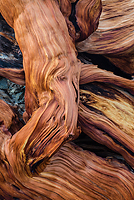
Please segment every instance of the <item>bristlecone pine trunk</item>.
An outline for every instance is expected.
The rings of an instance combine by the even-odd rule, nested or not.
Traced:
[[[26,111],[23,116],[26,123],[23,127],[12,107],[0,99],[0,199],[4,199],[8,200],[17,198],[20,199],[64,199],[69,200],[79,199],[88,200],[92,199],[127,200],[134,200],[134,174],[123,164],[114,159],[110,160],[103,159],[88,151],[85,151],[69,141],[78,137],[80,133],[80,129],[96,141],[107,146],[122,155],[131,168],[134,168],[134,124],[133,120],[134,116],[134,81],[114,75],[113,73],[103,70],[92,64],[83,64],[77,57],[77,52],[75,48],[75,43],[84,40],[92,33],[96,30],[101,12],[101,4],[100,0],[64,0],[60,1],[56,0],[0,0],[0,12],[7,22],[15,30],[15,36],[23,56],[23,69],[0,68],[0,75],[5,77],[18,84],[25,85],[25,105]],[[69,17],[72,13],[72,6],[75,6],[75,17],[77,26],[76,30]],[[6,33],[2,34],[5,38]]]

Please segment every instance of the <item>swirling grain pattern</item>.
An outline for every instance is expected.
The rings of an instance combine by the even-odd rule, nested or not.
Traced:
[[[107,146],[123,155],[127,162],[133,167],[134,155],[133,147],[134,141],[133,128],[133,119],[134,113],[133,109],[134,101],[133,97],[134,91],[134,82],[118,76],[97,67],[91,64],[84,65],[77,58],[77,52],[75,48],[75,40],[79,41],[84,39],[96,30],[101,10],[101,0],[78,0],[80,1],[58,0],[0,0],[0,12],[15,32],[15,36],[23,56],[23,69],[0,69],[0,75],[10,79],[15,82],[26,86],[25,97],[25,103],[26,111],[23,115],[27,124],[15,133],[10,133],[10,129],[13,124],[12,118],[15,114],[9,105],[0,100],[0,109],[5,115],[0,114],[0,198],[8,200],[16,198],[23,199],[64,199],[69,200],[78,199],[91,200],[89,199],[134,200],[134,177],[133,173],[129,171],[127,167],[116,160],[111,161],[103,159],[70,143],[64,144],[66,142],[79,136],[80,130],[77,123],[80,125],[84,132],[95,140]],[[76,20],[80,30],[77,34],[72,23],[68,20],[71,13],[71,3],[76,2]],[[100,27],[105,17],[103,12],[100,23]],[[129,11],[125,7],[123,2],[122,8],[125,12]],[[105,1],[103,1],[104,11],[107,12],[105,5]],[[120,29],[119,24],[115,24],[116,29]],[[110,2],[109,6],[113,6],[114,3]],[[122,88],[128,90],[125,93]],[[81,88],[79,93],[79,83]],[[8,107],[10,115],[8,116]]]
[[[25,99],[25,103],[26,111],[29,117],[37,110],[37,113],[34,114],[38,119],[32,129],[28,132],[26,131],[21,142],[18,135],[22,135],[23,130],[15,135],[10,142],[9,146],[13,144],[18,148],[17,141],[19,142],[19,151],[21,151],[24,146],[25,141],[27,140],[27,144],[25,148],[25,152],[33,151],[35,153],[30,153],[30,157],[33,156],[37,158],[38,154],[42,154],[45,146],[46,151],[43,157],[48,157],[52,155],[57,148],[70,136],[72,138],[75,134],[77,135],[76,127],[77,123],[78,103],[79,85],[78,87],[80,66],[77,60],[74,43],[72,43],[64,18],[60,12],[58,4],[54,1],[22,1],[14,2],[9,1],[7,2],[1,1],[1,5],[2,13],[9,23],[14,28],[17,40],[23,55],[23,66],[25,74],[25,82],[26,86]],[[16,16],[12,16],[12,12],[6,17],[7,13],[5,7],[7,3],[12,6],[14,5],[13,12]],[[45,155],[48,151],[48,145],[53,146],[53,151],[50,147],[50,155]],[[36,134],[39,126],[41,128],[40,133]],[[30,129],[28,124],[24,130]],[[32,141],[35,135],[37,138]],[[53,144],[56,143],[56,146]]]
[[[86,40],[81,42],[77,44],[77,48],[79,52],[85,51],[94,54],[102,54],[108,57],[116,66],[120,68],[127,73],[133,74],[134,72],[134,61],[133,57],[134,53],[134,0],[128,0],[130,1],[125,0],[121,1],[117,0],[111,1],[113,0],[102,0],[102,10],[101,17],[100,17],[98,29],[90,36]]]

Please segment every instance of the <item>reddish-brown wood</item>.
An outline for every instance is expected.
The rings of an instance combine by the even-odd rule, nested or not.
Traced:
[[[123,155],[127,162],[133,167],[134,155],[133,144],[134,146],[134,124],[133,120],[134,114],[134,84],[133,80],[128,80],[101,69],[91,64],[84,65],[78,60],[74,42],[82,40],[89,36],[97,27],[101,9],[101,4],[100,0],[79,0],[76,4],[76,21],[81,31],[76,32],[73,25],[69,20],[71,12],[71,3],[76,1],[63,0],[65,1],[50,0],[48,1],[38,0],[0,0],[0,11],[10,26],[14,28],[16,39],[23,55],[23,69],[0,69],[0,75],[8,78],[18,84],[26,85],[25,100],[26,111],[24,114],[26,125],[21,129],[17,128],[15,134],[10,131],[14,124],[12,119],[15,115],[12,109],[2,101],[0,101],[0,186],[0,199],[12,199],[16,198],[25,199],[101,199],[122,200],[120,199],[134,200],[134,177],[127,167],[115,160],[109,162],[87,151],[84,151],[73,144],[64,143],[77,137],[80,133],[80,128],[77,123],[77,120],[83,131],[93,139],[105,145]],[[80,95],[79,92],[79,83],[80,85]]]
[[[31,165],[44,158],[48,159],[60,146],[65,141],[76,138],[80,132],[77,128],[78,105],[79,99],[79,81],[81,62],[77,59],[75,46],[68,32],[66,22],[64,18],[68,17],[68,13],[67,9],[64,9],[64,5],[71,5],[68,1],[58,2],[53,0],[47,1],[21,1],[0,0],[0,10],[3,16],[9,24],[10,26],[14,28],[16,38],[23,56],[23,65],[25,76],[25,83],[26,87],[25,94],[25,105],[27,116],[25,119],[32,116],[31,120],[26,125],[20,132],[16,133],[9,143],[9,147],[13,145],[15,152],[19,148],[20,153],[24,151],[27,155],[27,161],[29,165]],[[16,77],[16,83],[20,81],[23,85],[23,78],[24,76],[22,71],[12,70],[11,80],[13,80],[14,76],[20,73],[20,76]],[[101,8],[100,0],[97,0],[96,3],[98,12],[97,15],[99,17]],[[0,73],[5,73],[9,79],[11,70],[5,70]]]
[[[120,163],[116,160],[107,159],[103,159],[88,151],[85,151],[72,143],[68,143],[63,145],[55,155],[54,154],[47,163],[43,161],[34,166],[33,171],[28,171],[26,163],[26,158],[22,152],[19,152],[19,148],[17,154],[13,156],[12,152],[8,152],[7,141],[10,140],[11,136],[10,132],[1,124],[0,127],[0,143],[1,141],[0,150],[0,199],[12,199],[16,198],[23,199],[57,199],[77,199],[81,200],[86,199],[99,199],[122,200],[124,199],[133,200],[134,196],[134,175],[128,170],[126,166]],[[23,157],[18,162],[18,155]],[[9,106],[5,103],[3,107]],[[10,150],[12,148],[10,145]]]
[[[24,149],[29,152],[29,155],[30,163],[34,163],[36,159],[39,160],[45,157],[48,159],[64,141],[73,138],[77,135],[78,96],[79,92],[79,85],[78,87],[79,80],[80,66],[78,63],[75,50],[75,47],[69,35],[65,20],[59,9],[58,1],[1,1],[1,12],[7,21],[14,29],[17,41],[23,55],[23,66],[25,74],[25,82],[26,86],[25,97],[25,103],[26,111],[29,117],[33,114],[32,120],[18,133],[13,137],[11,143],[15,145],[14,149],[18,147],[17,139],[19,143],[19,147]],[[30,128],[31,130],[27,132],[31,123],[34,118],[34,125]],[[20,141],[19,136],[20,134],[22,138]],[[34,154],[31,152],[34,147]],[[8,8],[12,9],[12,13]],[[25,142],[23,142],[27,140],[27,146]],[[34,137],[34,143],[32,142]],[[23,136],[23,131],[25,132]]]
[[[77,47],[78,51],[83,52],[88,52],[92,54],[102,54],[108,58],[109,60],[123,71],[130,74],[134,74],[134,1],[132,0],[125,0],[121,1],[117,0],[102,0],[102,10],[101,17],[100,17],[98,29],[90,36],[84,41],[81,42],[77,44]]]

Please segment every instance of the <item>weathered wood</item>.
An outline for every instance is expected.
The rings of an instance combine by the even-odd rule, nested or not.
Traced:
[[[123,71],[130,74],[134,74],[134,58],[133,60],[134,54],[134,1],[132,0],[125,0],[121,1],[117,0],[102,0],[102,13],[99,21],[99,25],[97,30],[90,36],[85,40],[77,44],[77,47],[78,51],[83,52],[88,52],[92,54],[102,54],[104,55],[112,62]]]
[[[122,154],[129,164],[134,167],[133,163],[134,159],[134,120],[133,122],[134,114],[134,81],[123,78],[115,75],[111,73],[98,68],[98,67],[91,64],[82,66],[80,80],[80,98],[81,102],[79,106],[79,121],[83,131],[96,141],[102,144],[104,144],[108,147]]]
[[[7,132],[9,129],[10,133],[9,135],[16,133],[21,127],[22,129],[23,124],[19,119],[16,112],[15,113],[15,108],[14,108],[11,106],[10,106],[2,100],[0,98],[0,125],[5,126],[5,131],[7,128]]]
[[[79,121],[83,131],[96,141],[107,146],[109,148],[123,155],[127,162],[134,168],[134,147],[133,149],[134,143],[134,124],[133,120],[134,116],[134,97],[120,89],[107,84],[101,83],[102,84],[96,83],[92,83],[81,86],[80,95],[81,103],[79,106]]]
[[[120,163],[116,159],[111,160],[109,159],[107,160],[103,159],[88,151],[85,151],[80,148],[72,143],[63,145],[56,154],[52,156],[52,157],[46,165],[43,160],[34,166],[34,172],[27,171],[27,165],[25,165],[26,157],[18,150],[18,154],[22,155],[23,162],[17,161],[17,156],[12,158],[12,152],[8,153],[7,142],[11,137],[10,133],[1,125],[0,128],[0,140],[2,144],[0,147],[0,199],[12,199],[16,198],[23,199],[57,199],[57,200],[62,199],[82,199],[100,199],[121,200],[125,199],[128,200],[133,200],[134,196],[134,175],[128,170],[126,166]]]
[[[2,76],[8,79],[9,79],[15,83],[21,85],[25,85],[25,77],[24,70],[22,69],[15,69],[9,68],[11,69],[6,68],[8,69],[4,68],[0,68],[0,76]]]
[[[76,5],[76,21],[79,28],[80,29],[77,35],[80,35],[79,38],[76,38],[77,41],[81,41],[85,39],[90,35],[97,29],[99,22],[99,20],[101,12],[101,1],[99,0],[98,1],[94,0],[86,1],[88,0],[79,0]]]
[[[8,78],[16,83],[26,85],[25,101],[26,109],[25,117],[27,124],[12,136],[6,126],[10,127],[12,121],[8,124],[5,117],[0,126],[0,160],[0,199],[12,199],[16,198],[25,199],[100,199],[119,199],[134,200],[134,177],[127,167],[115,160],[107,161],[77,147],[73,144],[64,144],[64,143],[77,137],[80,132],[79,127],[77,127],[77,119],[79,113],[79,124],[85,133],[100,143],[105,145],[123,155],[127,162],[133,167],[134,152],[133,149],[133,136],[134,125],[133,121],[134,113],[134,82],[100,69],[96,66],[92,65],[85,65],[78,61],[74,41],[84,39],[96,29],[101,9],[100,0],[88,2],[84,0],[80,0],[76,6],[76,17],[80,32],[76,33],[72,23],[68,20],[71,12],[71,5],[69,0],[61,1],[51,0],[47,1],[13,0],[0,0],[0,11],[9,24],[14,28],[15,34],[23,56],[23,65],[24,69],[0,69],[0,75]],[[9,106],[0,101],[2,106],[1,110]],[[80,104],[79,101],[79,82],[81,87],[80,92]],[[89,13],[90,19],[86,18]],[[82,5],[82,16],[80,10]],[[91,26],[88,27],[89,22]]]
[[[73,139],[79,135],[79,129],[77,129],[78,104],[79,100],[79,78],[81,62],[77,59],[75,46],[72,41],[71,36],[70,38],[65,20],[59,8],[59,3],[56,1],[19,1],[12,1],[8,0],[6,1],[0,0],[0,11],[10,26],[14,28],[16,38],[23,56],[23,66],[25,74],[25,83],[26,87],[25,94],[25,103],[26,111],[29,117],[33,116],[31,121],[27,123],[25,127],[12,138],[9,145],[14,146],[14,155],[19,145],[19,152],[24,151],[29,154],[27,157],[27,162],[31,165],[44,158],[48,159],[60,146],[64,141]],[[100,0],[97,0],[98,10],[101,10]],[[8,76],[9,79],[10,74],[4,71]],[[62,4],[61,7],[61,11],[65,14],[62,10]]]
[[[19,147],[25,149],[23,142],[27,139],[27,143],[31,145],[27,145],[25,151],[29,151],[29,159],[33,158],[39,160],[45,157],[47,158],[51,156],[64,141],[77,135],[77,126],[78,100],[79,86],[78,88],[80,66],[78,63],[75,51],[75,47],[70,38],[64,18],[59,9],[59,4],[55,1],[5,1],[0,0],[0,6],[1,12],[9,24],[14,28],[17,41],[21,50],[23,57],[23,66],[25,74],[26,89],[25,94],[25,105],[29,118],[37,109],[37,113],[33,114],[39,119],[34,120],[35,124],[29,132],[25,135],[21,141],[17,135],[16,135],[11,143],[17,147],[18,145],[16,140],[18,137],[18,142],[21,143]],[[22,132],[29,129],[27,124],[25,129],[19,134],[22,138],[23,133]],[[28,146],[32,149],[34,148],[34,155],[31,154]],[[35,135],[37,140],[34,139],[34,143],[32,142],[33,138],[32,134]],[[36,130],[36,126],[40,127],[40,135],[38,128]],[[12,13],[10,11],[12,7]],[[37,155],[39,153],[41,157]]]

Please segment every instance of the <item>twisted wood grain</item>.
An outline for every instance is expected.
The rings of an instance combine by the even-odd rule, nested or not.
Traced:
[[[55,1],[4,1],[0,0],[0,4],[1,12],[9,24],[14,28],[17,41],[23,55],[23,66],[25,74],[25,82],[26,86],[25,97],[25,103],[26,111],[29,117],[33,114],[33,122],[30,121],[24,128],[11,139],[9,146],[14,146],[15,152],[19,148],[20,152],[28,153],[27,158],[29,157],[31,164],[35,159],[39,160],[45,157],[47,158],[51,156],[64,141],[77,135],[77,117],[78,113],[79,77],[80,66],[76,56],[75,47],[70,38],[64,18],[59,9],[59,4]],[[12,11],[11,13],[8,9],[11,5]],[[18,71],[12,70],[12,77],[14,72],[18,73]],[[23,137],[20,141],[19,137]],[[32,127],[28,127],[32,124]],[[9,77],[10,73],[8,73]]]
[[[77,146],[72,143],[70,144],[68,143],[63,145],[55,155],[48,162],[46,168],[43,162],[39,164],[35,169],[36,173],[30,175],[25,171],[27,171],[22,163],[16,166],[16,167],[12,165],[13,160],[9,160],[9,159],[3,151],[4,150],[0,151],[1,155],[0,166],[0,195],[1,199],[12,199],[16,198],[29,200],[28,199],[58,199],[82,199],[99,199],[122,200],[124,199],[129,200],[133,200],[134,196],[134,177],[133,173],[129,172],[126,166],[120,163],[116,160],[105,160],[99,157],[92,153],[83,150]],[[10,139],[10,135],[7,134],[5,130],[4,131],[1,125],[0,132],[0,138],[6,140]]]
[[[10,69],[0,70],[0,75],[5,76],[19,84],[26,84],[25,100],[27,120],[27,124],[13,135],[9,131],[5,126],[6,122],[0,124],[0,135],[1,139],[0,154],[0,199],[12,199],[16,198],[25,199],[115,199],[125,199],[129,200],[134,199],[134,179],[133,174],[126,167],[115,160],[109,162],[77,147],[72,144],[62,145],[67,141],[76,138],[80,132],[77,127],[78,109],[79,104],[79,122],[84,132],[95,140],[108,146],[112,149],[122,154],[129,164],[133,167],[133,101],[134,85],[132,80],[127,80],[100,69],[96,66],[92,65],[84,65],[77,59],[75,45],[74,46],[75,31],[71,39],[68,32],[70,8],[71,4],[67,1],[62,2],[54,0],[45,1],[15,0],[0,0],[0,11],[9,24],[14,28],[17,40],[23,55],[23,64],[24,70]],[[88,92],[82,85],[80,92],[82,103],[79,103],[79,79],[81,84],[89,83]],[[95,31],[100,10],[98,3],[97,5],[99,10],[95,16],[95,23],[91,29]],[[87,30],[81,34],[82,40],[91,32]],[[122,117],[122,113],[130,117],[125,123]],[[64,5],[69,5],[69,11],[64,10]],[[119,87],[125,88],[130,94],[123,91]],[[105,82],[105,84],[99,84],[93,82]],[[77,5],[82,5],[80,1]],[[80,27],[80,22],[78,19],[78,24]],[[100,88],[99,93],[96,88]]]
[[[117,0],[111,1],[113,0],[102,0],[102,10],[101,17],[100,17],[98,29],[90,36],[86,40],[81,42],[77,44],[77,47],[78,51],[82,52],[86,51],[92,54],[101,54],[105,55],[108,59],[123,71],[127,73],[133,74],[134,72],[134,58],[133,60],[134,54],[134,1],[132,0],[128,0],[130,1],[125,0],[121,1]]]

